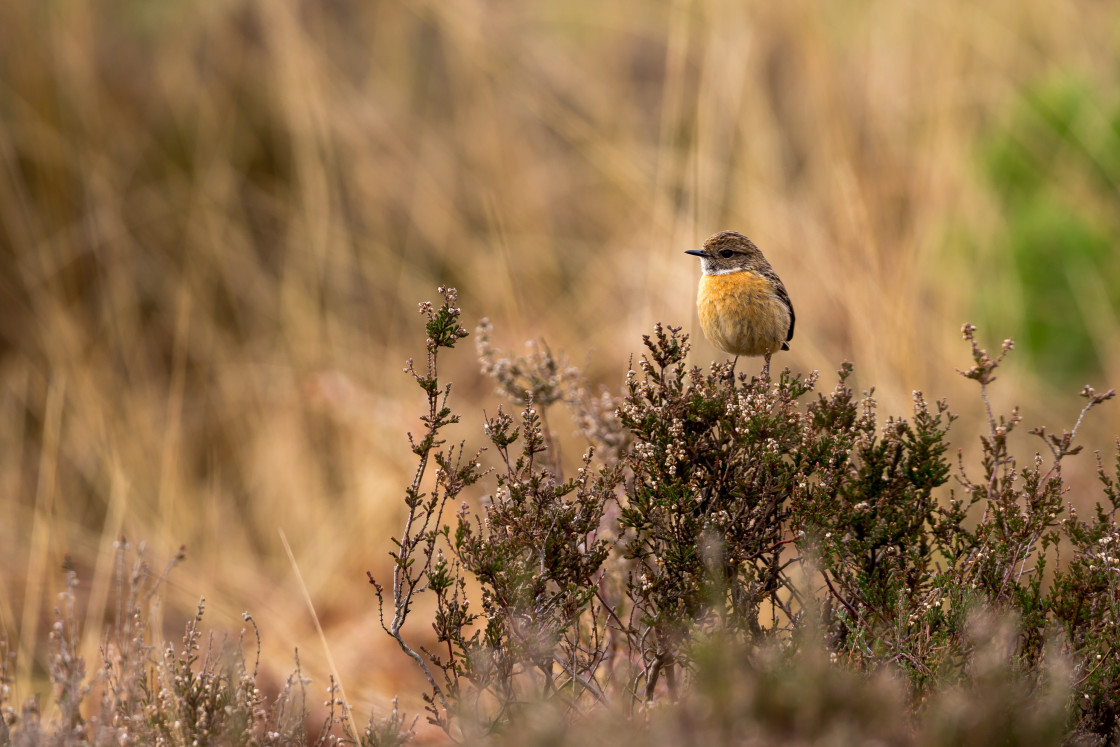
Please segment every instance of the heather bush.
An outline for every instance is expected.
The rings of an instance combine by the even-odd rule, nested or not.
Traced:
[[[1082,449],[1074,441],[1085,414],[1114,395],[1084,388],[1085,406],[1073,428],[1056,436],[1035,428],[1046,450],[1022,461],[1010,452],[1008,436],[1022,424],[1017,409],[1004,416],[991,410],[989,390],[1012,342],[993,357],[977,343],[972,325],[962,328],[974,365],[960,374],[976,382],[987,425],[977,475],[951,459],[949,405],[915,392],[908,416],[880,415],[872,391],[859,396],[849,387],[852,365],[841,365],[831,391],[817,391],[819,375],[736,376],[728,362],[704,370],[687,365],[688,337],[678,328],[657,325],[618,394],[594,393],[578,372],[542,344],[523,357],[506,357],[492,345],[487,322],[477,330],[483,367],[519,414],[500,407],[482,423],[489,451],[471,454],[440,439],[443,427],[458,420],[437,372],[440,353],[467,336],[453,290],[443,289],[442,305],[422,304],[428,331],[426,370],[408,368],[428,398],[427,431],[413,445],[421,463],[406,494],[407,513],[391,593],[375,581],[386,630],[427,674],[429,719],[456,741],[561,740],[561,734],[614,733],[624,743],[797,742],[869,740],[927,744],[1060,742],[1103,743],[1116,739],[1120,678],[1114,650],[1120,581],[1116,511],[1120,470],[1099,469],[1103,490],[1091,521],[1077,516],[1061,466]],[[589,445],[573,475],[567,476],[547,424],[553,406],[566,406]],[[418,593],[435,594],[434,649],[410,643],[403,631]]]
[[[439,371],[440,357],[468,336],[454,289],[441,289],[441,304],[421,303],[426,335],[425,363],[404,368],[424,394],[423,433],[408,437],[418,465],[404,494],[405,522],[394,542],[392,577],[373,583],[382,627],[427,678],[426,717],[453,742],[499,744],[1111,744],[1120,736],[1120,664],[1115,653],[1120,615],[1120,446],[1109,464],[1097,453],[1100,496],[1071,496],[1062,466],[1082,450],[1076,435],[1087,413],[1114,396],[1083,388],[1084,407],[1070,431],[1031,430],[1044,447],[1024,460],[1012,453],[1009,436],[1023,424],[1019,413],[995,413],[989,390],[1012,342],[993,357],[963,328],[974,364],[960,374],[976,383],[985,421],[977,472],[948,440],[955,418],[947,404],[915,392],[909,414],[881,416],[872,392],[856,395],[846,362],[829,390],[818,389],[819,375],[748,376],[725,362],[703,369],[688,365],[688,337],[679,328],[657,325],[616,393],[593,390],[581,373],[542,344],[515,358],[495,348],[485,320],[475,334],[482,366],[505,400],[479,422],[485,449],[447,441],[447,430],[461,420]],[[46,713],[35,699],[13,704],[11,647],[0,637],[0,744],[403,744],[413,739],[415,722],[397,711],[358,730],[333,678],[320,722],[310,722],[306,681],[297,667],[279,693],[267,698],[257,685],[257,662],[244,652],[260,634],[249,614],[241,639],[217,643],[202,632],[202,601],[178,646],[150,644],[148,610],[164,577],[122,543],[117,569],[118,615],[106,633],[95,672],[76,652],[75,573],[68,569],[52,632],[49,673],[55,707]],[[565,461],[550,423],[563,406],[588,447],[579,460]],[[417,620],[420,594],[435,601],[431,618]]]
[[[246,627],[237,641],[217,640],[203,631],[205,600],[201,600],[178,646],[170,642],[160,649],[151,643],[150,610],[169,571],[185,557],[181,551],[161,574],[153,573],[143,547],[134,550],[122,540],[117,553],[116,584],[118,592],[116,619],[105,629],[97,668],[91,672],[78,652],[79,626],[75,606],[79,580],[73,569],[65,569],[65,590],[60,594],[51,631],[47,672],[55,708],[46,713],[35,696],[16,706],[10,701],[15,658],[6,638],[0,634],[0,746],[30,747],[34,745],[228,745],[314,745],[358,744],[370,747],[398,747],[412,739],[412,726],[396,708],[385,718],[371,719],[363,730],[356,729],[337,683],[331,678],[323,719],[312,724],[307,680],[300,670],[297,654],[295,668],[278,692],[269,698],[258,685],[260,642],[256,621],[246,612]],[[255,650],[250,666],[246,649]]]

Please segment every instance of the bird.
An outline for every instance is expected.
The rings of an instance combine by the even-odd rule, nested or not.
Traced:
[[[795,317],[793,306],[786,288],[759,248],[746,235],[728,230],[714,234],[705,241],[701,249],[691,249],[684,252],[701,258],[702,275],[699,282],[697,304],[700,323],[705,336],[719,349],[735,357],[731,369],[733,382],[735,365],[739,356],[764,356],[763,378],[768,379],[771,355],[780,350],[788,350],[794,333]]]

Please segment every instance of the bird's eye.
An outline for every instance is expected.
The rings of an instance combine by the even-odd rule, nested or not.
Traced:
[[[722,251],[721,250],[720,254],[724,259],[730,258],[733,254],[732,250],[726,249]]]

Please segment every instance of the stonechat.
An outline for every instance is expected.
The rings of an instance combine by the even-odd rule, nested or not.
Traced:
[[[716,347],[729,354],[737,356],[765,356],[763,376],[768,378],[771,355],[780,350],[788,350],[794,332],[795,314],[790,298],[782,282],[757,246],[748,237],[733,231],[722,231],[708,238],[701,249],[688,250],[684,253],[700,257],[703,272],[699,284],[697,303],[700,323],[705,335]]]

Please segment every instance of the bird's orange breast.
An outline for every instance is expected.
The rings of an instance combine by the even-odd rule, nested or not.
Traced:
[[[767,279],[751,271],[745,270],[721,275],[703,275],[700,280],[697,306],[702,329],[709,340],[724,352],[734,355],[756,356],[769,355],[780,350],[788,334],[791,313],[785,303],[780,299]]]

